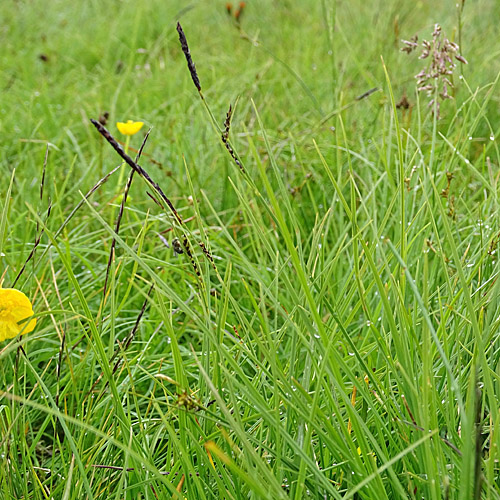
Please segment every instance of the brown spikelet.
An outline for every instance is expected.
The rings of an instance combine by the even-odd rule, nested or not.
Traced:
[[[224,144],[230,155],[234,161],[241,171],[243,173],[245,173],[245,170],[239,159],[237,157],[227,139],[222,134],[222,140]]]
[[[192,253],[190,244],[188,239],[186,235],[185,234],[181,237],[183,237],[183,242],[182,242],[184,250],[189,258],[193,267],[195,273],[201,280],[201,274],[199,270],[198,266],[194,258]]]
[[[201,93],[201,86],[194,63],[191,56],[188,45],[186,37],[181,26],[179,22],[177,24],[177,29],[179,36],[179,42],[180,40],[182,50],[186,58],[189,71],[191,75],[194,84],[199,92]]]
[[[230,105],[229,109],[226,115],[226,118],[224,124],[224,130],[221,135],[221,139],[230,155],[234,161],[241,171],[241,172],[245,173],[245,170],[243,166],[234,151],[228,140],[230,130],[231,120],[233,112],[232,106]]]
[[[239,23],[242,15],[246,6],[246,4],[243,0],[239,3],[239,7],[234,14],[235,20]]]
[[[230,129],[232,114],[233,110],[232,109],[232,105],[230,105],[229,109],[226,115],[226,118],[224,124],[224,131],[222,135],[227,141],[228,138]]]
[[[203,252],[206,257],[210,262],[214,270],[217,272],[217,270],[213,257],[210,252],[206,247],[204,243],[203,242],[199,242],[199,246],[200,246]]]

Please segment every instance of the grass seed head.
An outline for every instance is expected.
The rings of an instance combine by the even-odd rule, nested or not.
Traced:
[[[182,50],[186,58],[187,63],[188,67],[190,73],[194,84],[199,92],[201,92],[201,86],[199,78],[193,61],[190,53],[186,37],[183,31],[182,27],[178,21],[177,25],[177,29],[179,36],[179,42],[180,40]]]
[[[418,36],[416,35],[409,40],[401,40],[404,45],[400,50],[409,54],[421,47],[421,52],[419,56],[421,60],[428,59],[427,67],[418,72],[415,76],[417,83],[417,91],[426,93],[430,100],[429,105],[438,118],[440,114],[440,102],[454,97],[448,91],[454,87],[452,80],[452,76],[457,66],[456,60],[467,65],[467,61],[460,53],[459,46],[444,36],[440,25],[435,23],[431,41],[424,40],[418,45]]]

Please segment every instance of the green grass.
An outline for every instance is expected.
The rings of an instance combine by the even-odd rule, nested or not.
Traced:
[[[0,345],[0,499],[305,499],[499,499],[500,284],[498,280],[500,127],[497,1],[438,2],[304,0],[248,1],[238,29],[226,13],[225,2],[198,2],[180,9],[175,1],[40,2],[4,1],[0,39],[2,46],[0,253],[3,287],[12,287],[41,233],[40,243],[15,284],[33,300],[38,325],[33,332]],[[469,64],[456,69],[454,99],[443,103],[439,121],[431,114],[426,94],[416,93],[414,76],[426,62],[400,52],[400,38],[430,38],[435,21],[460,47]],[[114,122],[132,119],[147,123],[129,145],[137,151],[148,127],[153,127],[139,163],[167,195],[185,222],[181,225],[167,208],[158,206],[146,193],[161,199],[152,187],[135,174],[118,235],[114,229],[121,199],[120,170],[86,200],[83,195],[122,161],[89,121],[109,111],[108,129],[121,141]],[[204,103],[192,83],[174,26],[178,19],[183,25],[203,88]],[[219,139],[229,105],[235,105],[229,140],[245,171],[239,169]],[[117,242],[105,298],[103,292],[113,237]],[[182,255],[172,251],[174,237],[185,246]],[[408,111],[395,106],[405,94],[410,104]],[[43,196],[40,187],[47,146],[48,151]],[[355,98],[376,86],[379,90],[362,100]],[[124,180],[131,169],[121,166]]]

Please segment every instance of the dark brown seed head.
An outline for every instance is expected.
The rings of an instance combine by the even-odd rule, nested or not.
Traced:
[[[399,101],[396,105],[397,108],[400,109],[402,109],[401,108],[406,110],[407,109],[410,107],[410,104],[405,94],[403,94],[403,95]]]
[[[172,241],[172,246],[176,254],[183,254],[184,252],[184,251],[180,242],[178,238],[174,238]]]
[[[188,67],[190,73],[194,84],[199,92],[201,92],[201,86],[194,63],[191,57],[186,37],[181,26],[179,22],[177,24],[177,29],[179,36],[179,42],[180,40],[182,50],[186,58],[187,63]]]
[[[229,109],[226,115],[226,118],[224,124],[223,141],[225,137],[226,141],[227,140],[229,136],[232,114],[232,105],[230,105]]]
[[[244,2],[240,2],[238,10],[237,9],[234,15],[234,16],[237,22],[239,22],[242,14],[246,6],[246,3]]]

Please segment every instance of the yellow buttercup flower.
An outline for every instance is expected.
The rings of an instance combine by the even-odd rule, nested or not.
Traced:
[[[116,125],[118,129],[122,134],[130,136],[136,134],[143,127],[144,123],[142,122],[135,122],[129,119],[126,123],[122,122],[117,122]]]
[[[33,311],[31,302],[25,294],[18,290],[10,288],[0,288],[0,341],[15,337],[20,333],[24,334],[30,332],[35,328],[36,322],[35,318],[30,319],[27,324],[25,320],[33,315]]]

